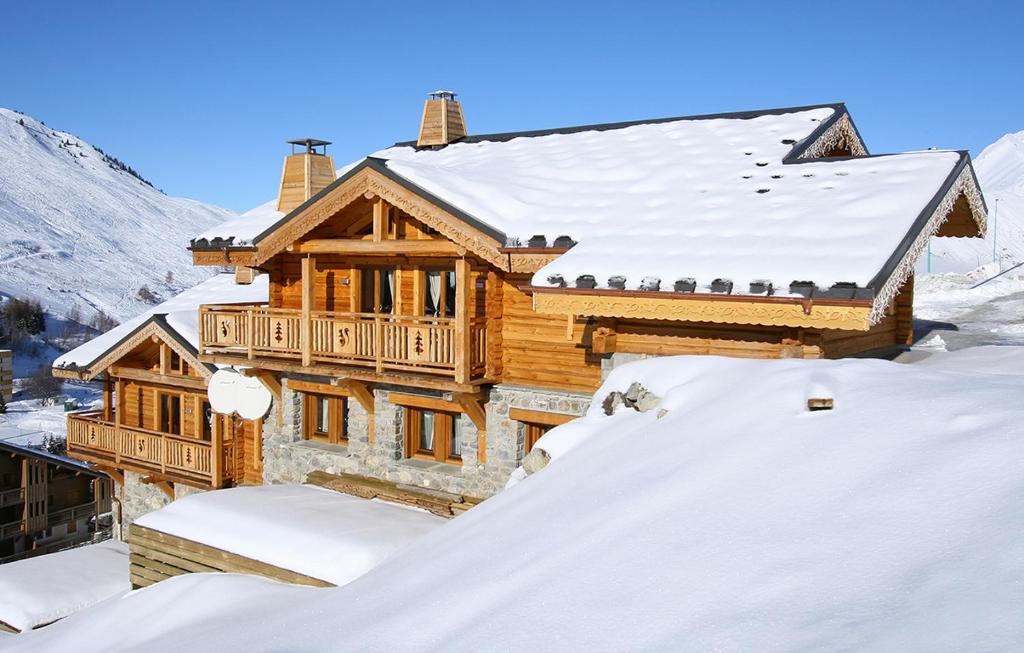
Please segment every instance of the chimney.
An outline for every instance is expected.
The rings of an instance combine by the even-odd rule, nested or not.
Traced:
[[[284,163],[277,206],[277,210],[286,213],[290,212],[333,182],[336,177],[332,158],[326,155],[326,147],[331,142],[315,139],[300,139],[287,142],[293,146],[291,155],[287,156]],[[296,154],[296,146],[303,146],[304,150]]]
[[[460,103],[455,99],[456,95],[453,91],[439,90],[431,93],[425,103],[417,145],[418,147],[443,146],[467,135],[464,119]]]

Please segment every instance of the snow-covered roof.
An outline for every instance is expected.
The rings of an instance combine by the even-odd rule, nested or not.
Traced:
[[[977,221],[984,222],[984,207],[964,152],[930,151],[869,157],[842,104],[747,113],[689,117],[515,134],[468,137],[442,148],[420,148],[405,142],[377,152],[368,160],[411,189],[453,208],[461,217],[489,227],[488,233],[514,248],[538,240],[551,247],[559,236],[579,243],[535,274],[533,286],[576,285],[579,277],[594,277],[579,287],[674,291],[677,281],[694,280],[687,292],[711,292],[714,280],[728,280],[735,294],[785,294],[793,282],[810,282],[822,289],[841,283],[873,288],[876,298],[887,281],[910,273],[904,260],[919,254],[918,234],[938,228],[956,197],[940,202],[957,181],[956,196],[966,190]],[[204,234],[255,245],[306,207],[273,222],[255,217],[234,233],[226,226]],[[857,156],[817,159],[834,146],[843,146]]]
[[[154,318],[162,318],[166,326],[197,351],[199,346],[198,321],[198,311],[201,304],[252,304],[267,303],[269,296],[269,283],[267,275],[258,275],[251,284],[236,284],[232,273],[221,273],[195,286],[104,333],[57,358],[53,364],[53,368],[86,370],[107,353]]]
[[[357,497],[310,485],[272,485],[235,488],[187,496],[138,519],[137,524],[340,585],[350,582],[378,565],[398,549],[445,523],[445,519],[416,508]]]
[[[112,597],[124,594],[131,590],[128,546],[122,542],[109,541],[44,555],[0,565],[0,621],[19,631],[24,631],[53,622]]]

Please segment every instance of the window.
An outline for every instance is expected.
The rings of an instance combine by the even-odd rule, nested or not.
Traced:
[[[456,277],[454,271],[425,271],[424,315],[435,317],[453,317],[455,313],[455,281]]]
[[[348,407],[346,398],[342,397],[312,394],[306,394],[305,400],[304,431],[305,439],[343,445],[348,439]]]
[[[181,396],[177,394],[159,393],[159,430],[168,434],[181,435]]]
[[[202,425],[202,439],[206,441],[212,441],[212,428],[214,416],[210,402],[202,402],[202,415],[201,419]]]
[[[412,408],[406,408],[406,427],[407,451],[411,457],[435,460],[439,462],[461,463],[462,425],[462,416],[458,414]]]
[[[364,313],[376,313],[389,314],[393,312],[393,294],[395,274],[395,269],[364,269],[361,273],[360,304],[360,311]]]
[[[531,423],[524,423],[525,435],[525,445],[524,454],[529,453],[540,438],[552,428],[552,425],[547,425]]]

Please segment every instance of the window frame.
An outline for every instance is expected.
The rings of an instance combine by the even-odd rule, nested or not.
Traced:
[[[393,266],[359,267],[358,305],[361,313],[377,315],[396,315],[396,296],[398,272],[398,268]],[[391,289],[391,303],[390,310],[386,312],[382,310],[382,276],[390,272],[392,280]],[[372,295],[369,299],[370,310],[366,310],[368,302],[365,296],[368,286],[372,286]],[[367,275],[372,276],[372,284],[367,283]]]
[[[184,413],[183,414],[184,404],[182,393],[157,390],[157,417],[156,430],[163,434],[183,437]],[[167,417],[167,423],[168,429],[164,429],[165,413]],[[177,423],[177,432],[171,429],[176,421]],[[164,398],[168,399],[168,405],[165,410]],[[173,411],[174,402],[177,402],[177,410]]]
[[[405,406],[405,441],[407,458],[414,459],[430,460],[435,462],[461,465],[463,461],[461,453],[462,442],[459,442],[459,453],[452,452],[451,444],[452,436],[461,436],[460,430],[456,425],[456,420],[462,419],[462,413],[457,413],[410,406]],[[420,447],[422,418],[425,413],[431,413],[434,418],[433,425],[434,445],[433,449],[424,449]]]
[[[438,319],[454,319],[455,313],[455,305],[454,290],[457,286],[456,269],[443,267],[427,267],[418,271],[422,290],[420,304],[416,309],[418,314],[426,317]],[[430,294],[429,279],[430,274],[438,274],[440,287],[439,298],[439,306],[435,306],[435,313],[427,313],[427,302]]]
[[[349,408],[347,397],[343,396],[312,393],[304,393],[303,410],[303,439],[308,441],[323,442],[329,444],[345,445],[349,442],[348,423]],[[318,431],[321,401],[324,401],[328,411],[328,432]]]

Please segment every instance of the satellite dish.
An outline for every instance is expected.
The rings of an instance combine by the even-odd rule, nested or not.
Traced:
[[[272,394],[258,379],[251,377],[240,377],[240,382],[236,384],[235,409],[239,416],[245,419],[256,420],[264,417],[272,405]]]
[[[215,412],[230,415],[236,411],[236,387],[242,377],[234,370],[220,369],[214,373],[209,382],[207,391],[211,407]]]

